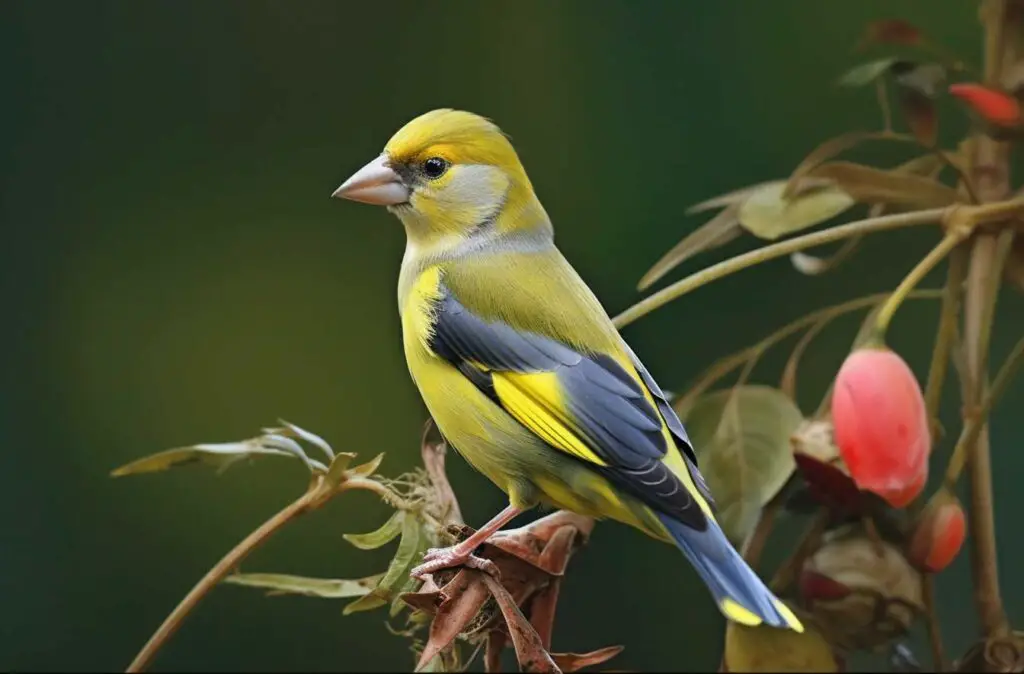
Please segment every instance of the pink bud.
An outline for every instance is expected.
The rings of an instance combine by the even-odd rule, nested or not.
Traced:
[[[964,511],[958,499],[953,495],[945,491],[939,491],[929,502],[919,516],[909,543],[907,553],[908,560],[918,568],[931,573],[936,573],[946,568],[959,553],[966,536],[966,520]]]
[[[831,408],[836,443],[849,473],[860,489],[876,493],[894,507],[901,508],[913,501],[921,492],[927,479],[931,439],[925,404],[919,384],[907,364],[895,352],[882,348],[864,348],[850,353],[836,376]]]

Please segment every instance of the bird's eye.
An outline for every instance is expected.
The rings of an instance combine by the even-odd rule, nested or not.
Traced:
[[[440,177],[447,171],[449,164],[445,159],[438,157],[432,157],[423,162],[423,171],[426,176],[431,179],[435,179]]]

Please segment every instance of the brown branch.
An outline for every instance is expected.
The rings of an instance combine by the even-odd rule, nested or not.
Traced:
[[[159,650],[177,631],[186,617],[211,590],[235,569],[246,557],[286,524],[309,509],[319,496],[316,481],[306,493],[274,515],[246,537],[209,570],[166,618],[127,668],[126,672],[142,672],[148,667]]]
[[[1009,628],[1000,593],[994,521],[990,449],[987,423],[983,422],[970,452],[971,492],[970,523],[973,541],[971,560],[973,572],[975,601],[985,635],[990,638],[1006,634]],[[979,232],[974,242],[968,270],[964,309],[964,346],[970,383],[969,398],[963,402],[967,412],[982,399],[987,386],[986,357],[991,331],[992,309],[1000,280],[992,273],[997,262],[997,236],[989,232]],[[1009,194],[1009,145],[981,134],[975,141],[969,169],[982,202],[995,202],[1006,198]],[[1005,64],[1015,58],[1011,42],[1005,40],[1006,0],[982,0],[981,17],[985,35],[984,79],[986,84],[998,84]]]

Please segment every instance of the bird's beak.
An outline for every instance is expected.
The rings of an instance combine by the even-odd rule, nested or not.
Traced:
[[[347,199],[368,204],[389,206],[407,202],[411,192],[395,171],[388,166],[386,156],[382,154],[361,168],[332,193],[332,197]]]

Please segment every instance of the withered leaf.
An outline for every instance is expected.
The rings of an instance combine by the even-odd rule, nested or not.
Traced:
[[[900,92],[899,99],[901,110],[914,137],[923,145],[929,147],[934,146],[937,138],[938,122],[935,106],[931,98],[911,89],[905,89]]]
[[[865,86],[872,83],[877,79],[888,72],[893,65],[898,62],[898,58],[890,57],[868,62],[857,66],[849,70],[838,80],[838,84],[842,86],[855,87]]]
[[[572,653],[552,653],[551,656],[557,666],[564,672],[576,672],[586,667],[602,664],[613,658],[619,654],[624,650],[624,646],[610,646],[587,653],[580,654]]]
[[[354,612],[375,609],[390,602],[407,577],[410,569],[422,554],[426,544],[426,537],[422,531],[420,521],[414,516],[402,517],[401,539],[396,553],[383,577],[375,588],[367,595],[347,605],[343,612],[348,615]]]
[[[543,645],[539,636],[522,613],[511,595],[500,582],[491,576],[483,574],[483,579],[502,612],[522,671],[553,674],[559,670]]]
[[[313,578],[294,575],[263,573],[237,573],[224,578],[225,583],[264,589],[268,590],[268,594],[292,594],[331,599],[362,597],[372,590],[384,575],[379,574],[359,579],[335,579]]]
[[[744,228],[762,239],[773,240],[828,220],[851,207],[856,201],[839,186],[825,186],[803,191],[791,198],[782,198],[787,181],[775,181],[748,196],[739,209],[739,219]]]
[[[346,472],[352,460],[356,458],[357,454],[349,452],[342,452],[334,456],[329,466],[324,480],[329,484],[335,486],[339,485],[346,478]]]
[[[689,207],[685,212],[688,215],[718,208],[723,208],[730,205],[742,203],[747,197],[761,189],[777,181],[767,181],[734,190],[722,195],[717,196]]]
[[[686,236],[664,255],[642,278],[638,284],[638,290],[646,289],[684,261],[699,253],[725,244],[735,239],[742,232],[738,217],[738,205],[730,204],[712,219]]]
[[[690,436],[697,450],[699,464],[718,506],[720,523],[728,537],[735,543],[742,543],[756,524],[762,507],[777,494],[793,472],[795,466],[789,441],[791,435],[803,420],[803,415],[792,400],[776,389],[760,385],[746,385],[704,395],[697,399],[687,412],[685,420]]]
[[[831,647],[820,631],[812,624],[805,622],[805,632],[799,633],[789,630],[745,626],[730,621],[726,626],[724,663],[728,672],[839,672],[840,668]]]
[[[821,143],[810,152],[797,166],[792,173],[783,192],[783,197],[788,198],[797,193],[797,188],[802,184],[803,180],[813,169],[843,152],[857,146],[860,143],[880,137],[877,132],[853,131],[838,135]]]
[[[407,513],[398,509],[381,527],[374,531],[363,534],[343,534],[343,538],[356,547],[363,550],[370,550],[378,548],[388,543],[401,533]]]
[[[441,603],[430,625],[429,637],[415,670],[420,671],[461,633],[477,615],[489,595],[489,590],[476,571],[464,570],[455,577],[444,590],[447,599]]]
[[[334,451],[328,442],[318,435],[314,433],[282,419],[279,419],[279,423],[283,424],[283,428],[277,429],[265,429],[265,432],[274,432],[282,434],[291,435],[300,439],[319,448],[324,454],[330,458],[334,458]]]
[[[847,194],[858,202],[869,203],[882,203],[920,208],[933,208],[951,205],[957,201],[957,191],[933,179],[915,175],[870,167],[846,161],[834,161],[823,164],[812,171],[812,175],[833,180]]]

